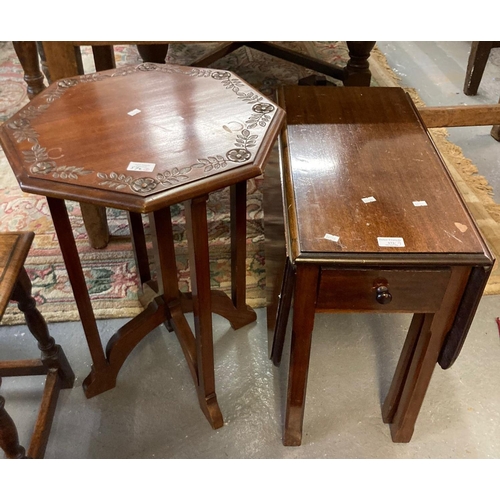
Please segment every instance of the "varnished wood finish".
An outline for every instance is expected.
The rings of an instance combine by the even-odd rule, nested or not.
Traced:
[[[26,458],[25,448],[20,445],[17,429],[13,420],[5,409],[5,399],[0,395],[0,447],[4,452],[7,459],[19,459]],[[1,385],[1,377],[0,379],[0,387]]]
[[[287,126],[281,137],[281,175],[284,187],[283,218],[288,259],[277,316],[271,320],[275,326],[272,359],[278,365],[283,347],[288,313],[293,294],[293,328],[288,392],[283,443],[287,445],[300,445],[310,345],[315,311],[334,312],[415,312],[391,388],[383,407],[383,420],[390,424],[394,442],[409,442],[433,369],[443,351],[442,360],[455,359],[465,338],[485,283],[484,279],[494,262],[412,102],[402,89],[377,88],[285,87],[279,93],[279,103],[287,110]],[[380,244],[379,237],[400,239],[401,246]],[[293,283],[293,292],[289,293],[287,281]],[[276,309],[269,305],[268,313],[273,315]]]
[[[45,321],[36,307],[36,303],[31,294],[31,282],[23,266],[34,236],[32,232],[21,233],[0,233],[0,321],[9,299],[17,302],[19,308],[24,314],[28,328],[36,340],[41,351],[41,359],[7,361],[0,361],[0,377],[46,375],[46,383],[35,427],[32,434],[30,446],[27,454],[19,442],[17,430],[13,421],[4,408],[5,400],[0,396],[0,446],[8,458],[43,458],[48,441],[58,396],[61,389],[73,387],[75,376],[62,349],[50,335]]]
[[[84,71],[80,49],[81,42],[12,42],[17,54],[24,72],[24,78],[28,86],[28,96],[31,98],[45,88],[39,66],[38,54],[42,55],[42,62],[45,66],[44,71],[50,84],[57,79],[72,77],[84,73]],[[104,248],[109,241],[109,232],[105,213],[102,207],[93,207],[87,203],[81,206],[83,217],[90,243],[95,248]],[[91,45],[93,53],[96,71],[108,70],[116,67],[113,46],[104,42],[86,42],[82,44]],[[145,62],[157,62],[164,63],[168,45],[151,42],[144,42],[137,46],[141,56]]]
[[[477,254],[483,251],[475,226],[463,205],[459,195],[437,152],[409,102],[409,97],[399,88],[372,88],[368,91],[360,88],[298,87],[287,87],[280,97],[287,110],[287,133],[289,162],[293,167],[290,174],[293,186],[294,205],[301,208],[294,222],[297,241],[301,253],[379,253],[385,250],[378,245],[377,237],[402,237],[406,247],[390,249],[389,253],[456,253]],[[325,238],[325,234],[340,236],[338,244]],[[426,201],[427,207],[415,207],[412,201]],[[377,202],[365,203],[361,199],[374,196]],[[354,217],[363,228],[353,228],[351,222]]]
[[[334,303],[334,311],[340,311],[413,312],[426,312],[438,310],[448,283],[450,272],[448,268],[434,270],[416,269],[355,269],[344,268],[336,270],[329,269],[323,266],[316,307],[318,311],[328,312]],[[381,285],[386,286],[393,297],[389,303],[379,303],[376,298],[376,288]]]
[[[491,267],[484,267],[478,266],[471,269],[468,283],[455,316],[453,324],[449,330],[438,359],[440,366],[444,369],[450,368],[458,357],[465,341],[469,329],[473,319],[492,269]]]
[[[42,91],[45,87],[44,80],[44,76],[40,70],[40,64],[38,56],[38,52],[36,42],[32,41],[14,41],[13,44],[14,49],[24,71],[24,80],[27,85],[27,94],[30,99]]]
[[[27,256],[35,234],[31,232],[23,232],[21,233],[0,233],[0,318],[2,317],[15,287]]]
[[[257,315],[246,303],[246,181],[262,173],[284,119],[284,111],[232,73],[224,71],[147,63],[56,82],[0,128],[0,140],[23,191],[46,195],[92,359],[92,371],[82,383],[86,396],[92,397],[114,387],[121,367],[136,345],[153,329],[163,324],[177,335],[197,390],[200,406],[214,429],[224,424],[215,391],[211,314],[215,313],[224,316],[235,329],[255,321]],[[101,209],[108,206],[128,211],[139,276],[144,289],[143,302],[145,310],[127,323],[112,336],[104,351],[64,200],[72,200]],[[210,278],[206,200],[210,192],[226,187],[231,189],[231,243],[232,295],[210,289]],[[185,204],[192,291],[181,294],[179,290],[170,206],[180,202]],[[154,256],[155,282],[152,278],[141,213],[149,213]],[[138,171],[127,169],[131,161],[152,164],[151,171]],[[183,314],[193,311],[195,322],[194,334]],[[141,110],[137,115],[127,115],[134,109]]]
[[[148,212],[204,193],[236,183],[259,174],[270,152],[270,148],[282,122],[283,114],[275,105],[230,72],[165,65],[147,64],[98,73],[89,78],[80,77],[55,83],[32,101],[33,117],[18,124],[23,109],[1,126],[0,141],[24,190],[44,195],[52,190],[60,197],[88,203],[94,200],[99,204],[131,211]],[[153,173],[127,170],[130,162],[145,162],[156,165]],[[133,117],[127,113],[135,109],[142,111]],[[211,141],[203,140],[209,134]]]
[[[312,264],[305,264],[297,267],[297,273],[295,285],[296,290],[302,290],[306,293],[296,293],[293,306],[294,310],[289,373],[288,377],[287,400],[283,438],[283,445],[288,446],[297,446],[301,444],[303,419],[305,407],[306,389],[315,312],[315,307],[317,296],[315,292],[318,286],[319,278],[319,266]]]
[[[452,267],[452,275],[446,293],[439,311],[434,314],[426,314],[413,351],[411,355],[403,351],[401,356],[406,362],[410,361],[403,371],[408,375],[404,378],[394,377],[389,395],[397,394],[397,407],[393,402],[390,406],[393,410],[396,406],[394,415],[391,419],[384,413],[385,403],[383,409],[383,415],[384,421],[390,423],[392,441],[405,443],[410,441],[414,431],[414,426],[441,349],[446,333],[450,329],[466,285],[470,269],[466,267]]]

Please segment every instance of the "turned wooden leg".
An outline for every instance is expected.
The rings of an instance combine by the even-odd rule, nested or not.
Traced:
[[[32,334],[38,342],[38,346],[42,354],[42,361],[47,368],[54,368],[58,370],[62,388],[69,388],[73,387],[75,376],[63,351],[60,346],[56,344],[54,338],[50,336],[46,323],[43,317],[36,307],[36,303],[34,299],[31,295],[32,285],[30,280],[24,268],[23,268],[20,273],[12,294],[11,299],[17,302],[19,308],[24,314],[27,326]]]
[[[137,47],[139,53],[144,62],[148,62],[159,63],[164,64],[165,62],[168,50],[168,44],[138,44]]]
[[[343,82],[344,86],[369,86],[371,79],[371,73],[369,69],[369,64],[368,59],[372,50],[374,47],[376,42],[366,42],[353,41],[349,42],[346,42],[349,50],[349,59],[344,70],[344,78]]]
[[[46,78],[49,85],[53,82],[52,81],[48,67],[44,49],[43,42],[38,41],[36,43],[40,60],[41,71],[42,71]]]
[[[217,399],[215,389],[212,319],[208,235],[206,208],[207,196],[201,196],[185,203],[186,221],[191,277],[192,298],[195,329],[196,353],[198,381],[198,396],[203,411],[214,429],[221,427],[224,423]]]
[[[27,84],[27,92],[29,100],[46,88],[43,82],[44,76],[40,70],[39,60],[37,46],[36,42],[32,41],[18,41],[13,43],[14,49],[24,71],[24,79]]]
[[[273,339],[272,345],[271,356],[272,361],[275,366],[280,366],[282,355],[286,333],[291,304],[293,296],[295,275],[295,270],[288,257],[287,256],[278,305],[277,315]]]
[[[93,45],[92,48],[95,67],[96,71],[102,71],[111,69],[116,68],[116,64],[114,54],[114,50],[112,45]]]
[[[296,283],[293,312],[293,323],[288,382],[287,397],[283,442],[284,446],[297,446],[301,444],[308,372],[315,312],[316,297],[319,274],[319,267],[310,263],[297,266]]]
[[[6,458],[11,459],[17,459],[26,458],[25,450],[19,443],[19,441],[17,429],[12,419],[5,409],[5,399],[0,395],[0,447],[5,453]],[[0,377],[0,387],[2,380]]]

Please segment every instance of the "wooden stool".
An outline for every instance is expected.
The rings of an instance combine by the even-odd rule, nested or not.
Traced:
[[[369,312],[414,313],[413,319],[393,381],[382,410],[384,423],[390,423],[393,442],[408,442],[412,436],[415,423],[436,363],[447,369],[458,356],[494,261],[456,189],[409,96],[401,88],[284,87],[279,94],[279,104],[287,111],[287,126],[280,143],[282,154],[281,172],[266,169],[264,196],[266,216],[266,277],[269,286],[268,327],[273,338],[271,358],[276,366],[280,362],[288,316],[293,297],[293,321],[287,401],[283,440],[285,445],[301,445],[308,368],[315,312]]]
[[[464,84],[464,94],[470,96],[476,95],[491,51],[494,48],[500,48],[500,42],[496,41],[475,41],[471,43],[471,51],[470,51]],[[500,124],[495,124],[492,128],[490,134],[495,140],[500,141]]]
[[[229,71],[146,63],[55,82],[0,127],[0,142],[23,190],[46,195],[93,362],[92,370],[82,385],[88,398],[114,388],[121,367],[136,345],[155,328],[163,324],[178,337],[194,382],[202,411],[213,428],[222,427],[223,419],[216,397],[213,352],[212,312],[224,316],[235,329],[255,321],[257,315],[246,303],[246,182],[261,174],[284,121],[284,111]],[[110,339],[104,351],[64,199],[127,210],[129,214],[138,271],[146,300],[144,311],[121,327]],[[231,203],[231,297],[220,290],[211,290],[206,202],[210,192],[229,187]],[[191,293],[180,293],[170,207],[184,202],[191,278]],[[152,280],[140,213],[149,213],[155,258],[156,280]],[[191,311],[194,315],[194,333],[184,315]]]
[[[48,440],[60,389],[73,387],[75,377],[62,349],[49,334],[46,323],[36,307],[35,301],[31,295],[31,282],[23,266],[34,236],[31,231],[21,233],[0,233],[0,321],[10,299],[17,302],[26,319],[27,326],[37,341],[41,352],[41,359],[36,359],[0,362],[0,386],[1,377],[35,375],[47,375],[41,405],[28,452],[19,444],[17,429],[4,407],[5,399],[0,396],[0,446],[4,451],[7,458],[43,458]]]

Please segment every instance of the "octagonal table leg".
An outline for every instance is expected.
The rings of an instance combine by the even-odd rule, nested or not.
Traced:
[[[217,400],[215,388],[212,319],[212,315],[209,257],[208,232],[206,206],[207,195],[187,201],[185,205],[187,237],[191,274],[191,284],[195,331],[197,382],[197,391],[201,407],[214,429],[223,426],[223,418]]]
[[[47,197],[48,204],[71,285],[93,363],[92,372],[99,372],[106,369],[107,363],[89,295],[70,221],[64,200]]]
[[[246,199],[247,181],[242,181],[230,187],[231,223],[231,297],[233,304],[237,311],[238,315],[238,328],[256,320],[256,314],[254,310],[246,304]]]

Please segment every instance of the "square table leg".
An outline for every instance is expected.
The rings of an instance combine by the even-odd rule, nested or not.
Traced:
[[[293,324],[290,357],[285,422],[283,440],[284,446],[297,446],[301,444],[307,381],[313,328],[314,326],[315,308],[319,275],[319,267],[312,264],[305,264],[297,266],[296,289],[302,292],[295,295],[293,309]]]
[[[208,233],[206,210],[206,201],[209,196],[202,196],[185,202],[187,234],[191,275],[191,284],[195,331],[196,353],[197,385],[198,398],[203,411],[214,429],[221,427],[223,422],[215,391],[214,359],[213,350],[212,312],[209,258]]]
[[[384,422],[390,424],[392,440],[395,442],[406,443],[410,441],[414,431],[415,424],[442,347],[446,335],[451,327],[470,273],[470,267],[454,267],[441,305],[437,313],[419,314],[415,315],[411,324],[389,392],[383,405],[382,413]]]
[[[247,181],[242,181],[230,187],[231,230],[231,297],[234,306],[238,312],[240,317],[241,327],[256,320],[256,313],[246,303],[246,224],[247,220],[246,215],[246,199]]]

